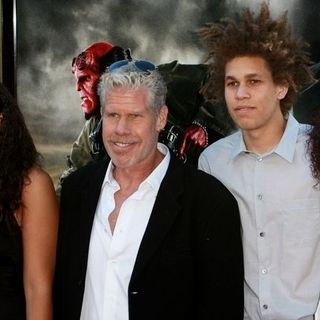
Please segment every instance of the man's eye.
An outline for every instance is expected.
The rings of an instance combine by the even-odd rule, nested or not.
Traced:
[[[140,114],[130,114],[130,118],[132,119],[136,119],[140,117]]]
[[[111,119],[119,117],[118,116],[118,114],[114,113],[107,113],[106,116],[107,118],[111,118]]]
[[[90,78],[90,76],[82,76],[79,80],[80,82],[84,82],[89,80]]]
[[[252,79],[248,82],[252,85],[256,85],[254,84],[260,83],[260,80],[256,79]]]
[[[228,81],[226,84],[226,86],[231,87],[237,86],[238,83],[235,81]]]

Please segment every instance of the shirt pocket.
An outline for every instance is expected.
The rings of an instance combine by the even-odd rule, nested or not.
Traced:
[[[320,240],[320,208],[319,203],[320,199],[296,199],[283,206],[283,210],[282,211],[284,216],[283,225],[283,241],[289,245],[293,245],[299,247],[306,247],[315,245],[315,241]]]

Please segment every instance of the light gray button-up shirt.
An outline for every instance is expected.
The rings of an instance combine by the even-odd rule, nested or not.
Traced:
[[[280,142],[272,151],[265,154],[257,154],[246,150],[241,131],[235,133],[209,146],[201,155],[199,159],[199,168],[204,171],[210,173],[224,183],[237,199],[239,205],[242,223],[245,270],[245,312],[244,319],[257,320],[283,320],[312,319],[320,292],[320,190],[315,187],[316,183],[311,174],[306,145],[308,127],[297,122],[292,115],[289,115],[287,126]]]

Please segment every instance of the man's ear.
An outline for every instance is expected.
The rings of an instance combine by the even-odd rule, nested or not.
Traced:
[[[278,85],[278,91],[277,96],[278,94],[278,99],[280,100],[284,99],[288,91],[289,87],[288,83],[286,82],[283,83]]]
[[[166,125],[168,112],[168,107],[165,105],[163,105],[160,110],[157,119],[157,131],[159,132],[164,129],[165,125]]]

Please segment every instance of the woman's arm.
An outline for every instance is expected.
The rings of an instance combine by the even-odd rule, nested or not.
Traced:
[[[58,206],[52,180],[46,172],[37,167],[32,169],[29,174],[30,183],[24,186],[22,194],[23,205],[21,209],[21,216],[23,247],[23,254],[24,264],[23,268],[27,318],[29,320],[52,320],[52,285],[54,272],[56,249],[58,218]]]

